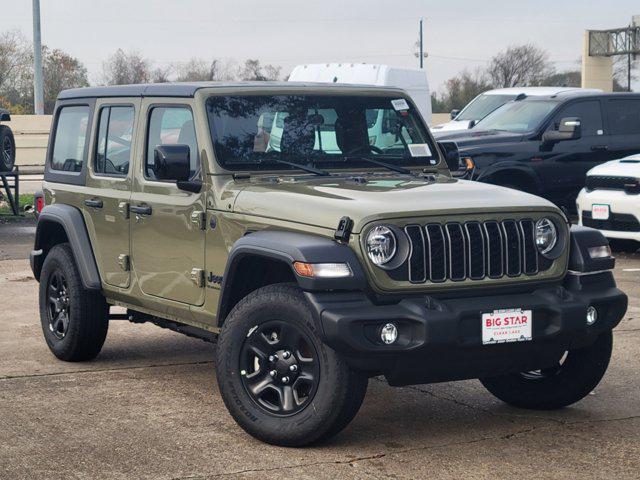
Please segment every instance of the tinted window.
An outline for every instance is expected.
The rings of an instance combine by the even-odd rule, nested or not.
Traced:
[[[610,126],[611,134],[623,135],[628,134],[636,134],[640,133],[640,99],[622,99],[618,100],[608,100],[607,107]]]
[[[553,122],[549,128],[558,130],[562,118],[573,117],[578,117],[581,121],[581,135],[584,137],[598,135],[598,131],[602,131],[603,125],[601,110],[600,101],[596,100],[582,101],[570,104],[562,108],[554,118]]]
[[[100,112],[97,144],[94,167],[96,173],[101,174],[123,176],[128,173],[131,157],[133,127],[135,114],[133,106],[114,106],[102,108]]]
[[[424,125],[418,114],[405,100],[389,97],[306,95],[290,95],[260,96],[218,96],[209,98],[206,105],[217,161],[228,169],[289,169],[296,167],[282,162],[313,164],[321,168],[370,167],[371,163],[361,159],[373,156],[387,162],[409,165],[434,165],[438,161]],[[272,125],[265,124],[271,118]]]
[[[192,178],[199,175],[198,149],[192,112],[188,107],[156,107],[151,110],[149,121],[147,144],[147,150],[145,166],[145,176],[152,180],[156,178],[154,170],[154,148],[160,145],[187,145],[190,150],[190,154],[191,174]]]
[[[87,133],[89,113],[89,106],[69,106],[61,109],[58,117],[51,161],[51,169],[70,172],[80,172],[85,159],[85,142]]]

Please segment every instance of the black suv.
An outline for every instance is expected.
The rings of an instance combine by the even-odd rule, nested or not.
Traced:
[[[640,152],[640,94],[624,93],[609,94],[576,90],[543,97],[525,97],[505,104],[480,121],[474,128],[460,132],[434,134],[439,141],[451,141],[456,143],[460,151],[462,177],[510,187],[542,196],[558,204],[574,209],[577,194],[584,185],[587,171],[603,162]]]

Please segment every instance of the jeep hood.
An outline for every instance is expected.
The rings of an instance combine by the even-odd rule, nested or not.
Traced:
[[[539,197],[507,188],[471,181],[456,180],[444,175],[438,175],[435,180],[415,178],[404,175],[370,175],[372,176],[294,177],[286,179],[253,179],[237,193],[233,211],[237,213],[281,220],[321,227],[335,229],[343,216],[349,216],[354,222],[353,233],[359,233],[365,224],[375,220],[436,215],[451,213],[458,214],[488,212],[559,211],[553,204]]]

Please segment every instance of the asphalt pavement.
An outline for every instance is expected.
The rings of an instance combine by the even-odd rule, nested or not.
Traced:
[[[265,445],[249,437],[234,422],[225,409],[215,383],[214,345],[149,325],[113,321],[102,353],[93,363],[64,363],[52,357],[43,340],[38,316],[37,287],[25,258],[32,245],[33,224],[0,224],[0,456],[0,479],[132,479],[286,478],[305,479],[364,478],[527,478],[640,478],[640,254],[619,256],[615,274],[620,287],[630,295],[630,309],[615,333],[614,356],[605,378],[593,393],[574,406],[555,412],[533,412],[509,407],[492,397],[476,380],[392,389],[382,379],[372,379],[363,407],[348,429],[328,443],[305,449],[287,449]]]

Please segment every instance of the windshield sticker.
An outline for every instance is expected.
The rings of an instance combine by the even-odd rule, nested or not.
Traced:
[[[412,157],[431,157],[432,153],[430,149],[428,144],[409,144],[408,147],[410,153]]]
[[[390,101],[394,109],[397,111],[409,110],[410,107],[405,99],[395,99]]]

